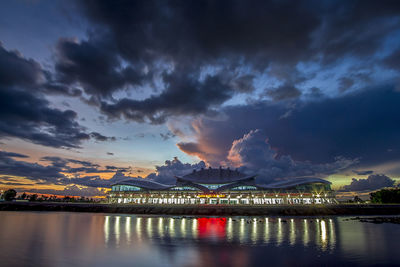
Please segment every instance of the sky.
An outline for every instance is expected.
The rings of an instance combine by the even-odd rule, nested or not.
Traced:
[[[254,1],[178,1],[111,1],[18,0],[0,2],[0,189],[14,188],[20,192],[83,196],[103,196],[112,182],[131,177],[139,177],[172,184],[174,175],[181,175],[203,167],[229,167],[256,174],[259,183],[305,176],[324,178],[332,182],[332,187],[343,195],[365,195],[380,188],[396,186],[400,181],[400,7],[399,1]]]

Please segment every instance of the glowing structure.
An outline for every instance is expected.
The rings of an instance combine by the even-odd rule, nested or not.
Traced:
[[[152,204],[155,205],[203,205],[207,204],[222,205],[265,205],[288,204],[331,204],[336,202],[333,192],[330,187],[330,182],[322,179],[311,177],[294,178],[266,184],[257,184],[255,175],[246,175],[236,170],[225,169],[221,168],[217,169],[210,168],[197,171],[195,170],[191,173],[181,177],[176,176],[176,183],[173,185],[166,185],[145,179],[131,178],[112,185],[112,189],[109,193],[108,198],[110,203]]]

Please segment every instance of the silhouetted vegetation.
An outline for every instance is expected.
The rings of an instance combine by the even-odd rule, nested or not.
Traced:
[[[400,203],[400,189],[398,188],[394,189],[384,189],[374,192],[370,194],[370,198],[372,203]]]
[[[6,201],[10,201],[15,199],[17,192],[13,189],[10,189],[6,190],[3,194],[3,199]]]
[[[349,199],[345,201],[342,201],[342,203],[355,203],[359,204],[364,203],[366,202],[359,197],[360,196],[356,196],[352,199]]]
[[[84,197],[64,196],[64,197],[53,195],[28,194],[25,192],[17,196],[17,191],[13,189],[10,189],[6,191],[1,195],[1,199],[3,199],[7,201],[17,200],[18,201],[41,202],[63,202],[86,203],[96,203],[100,201],[99,199],[96,199]]]

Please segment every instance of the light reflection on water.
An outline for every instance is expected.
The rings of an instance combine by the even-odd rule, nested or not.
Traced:
[[[89,265],[104,266],[124,264],[143,266],[156,266],[160,265],[175,266],[229,266],[234,263],[239,266],[258,265],[267,262],[271,264],[297,265],[324,264],[354,264],[358,265],[381,264],[400,264],[400,256],[397,252],[400,235],[400,226],[392,224],[370,224],[346,220],[342,217],[311,218],[292,217],[198,217],[148,216],[113,214],[14,212],[0,212],[0,262],[5,266],[31,265],[40,266],[52,266]]]

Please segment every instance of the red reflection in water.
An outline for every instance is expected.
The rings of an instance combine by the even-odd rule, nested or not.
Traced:
[[[197,219],[198,225],[198,236],[201,238],[213,237],[224,238],[226,234],[226,218],[199,218]]]

